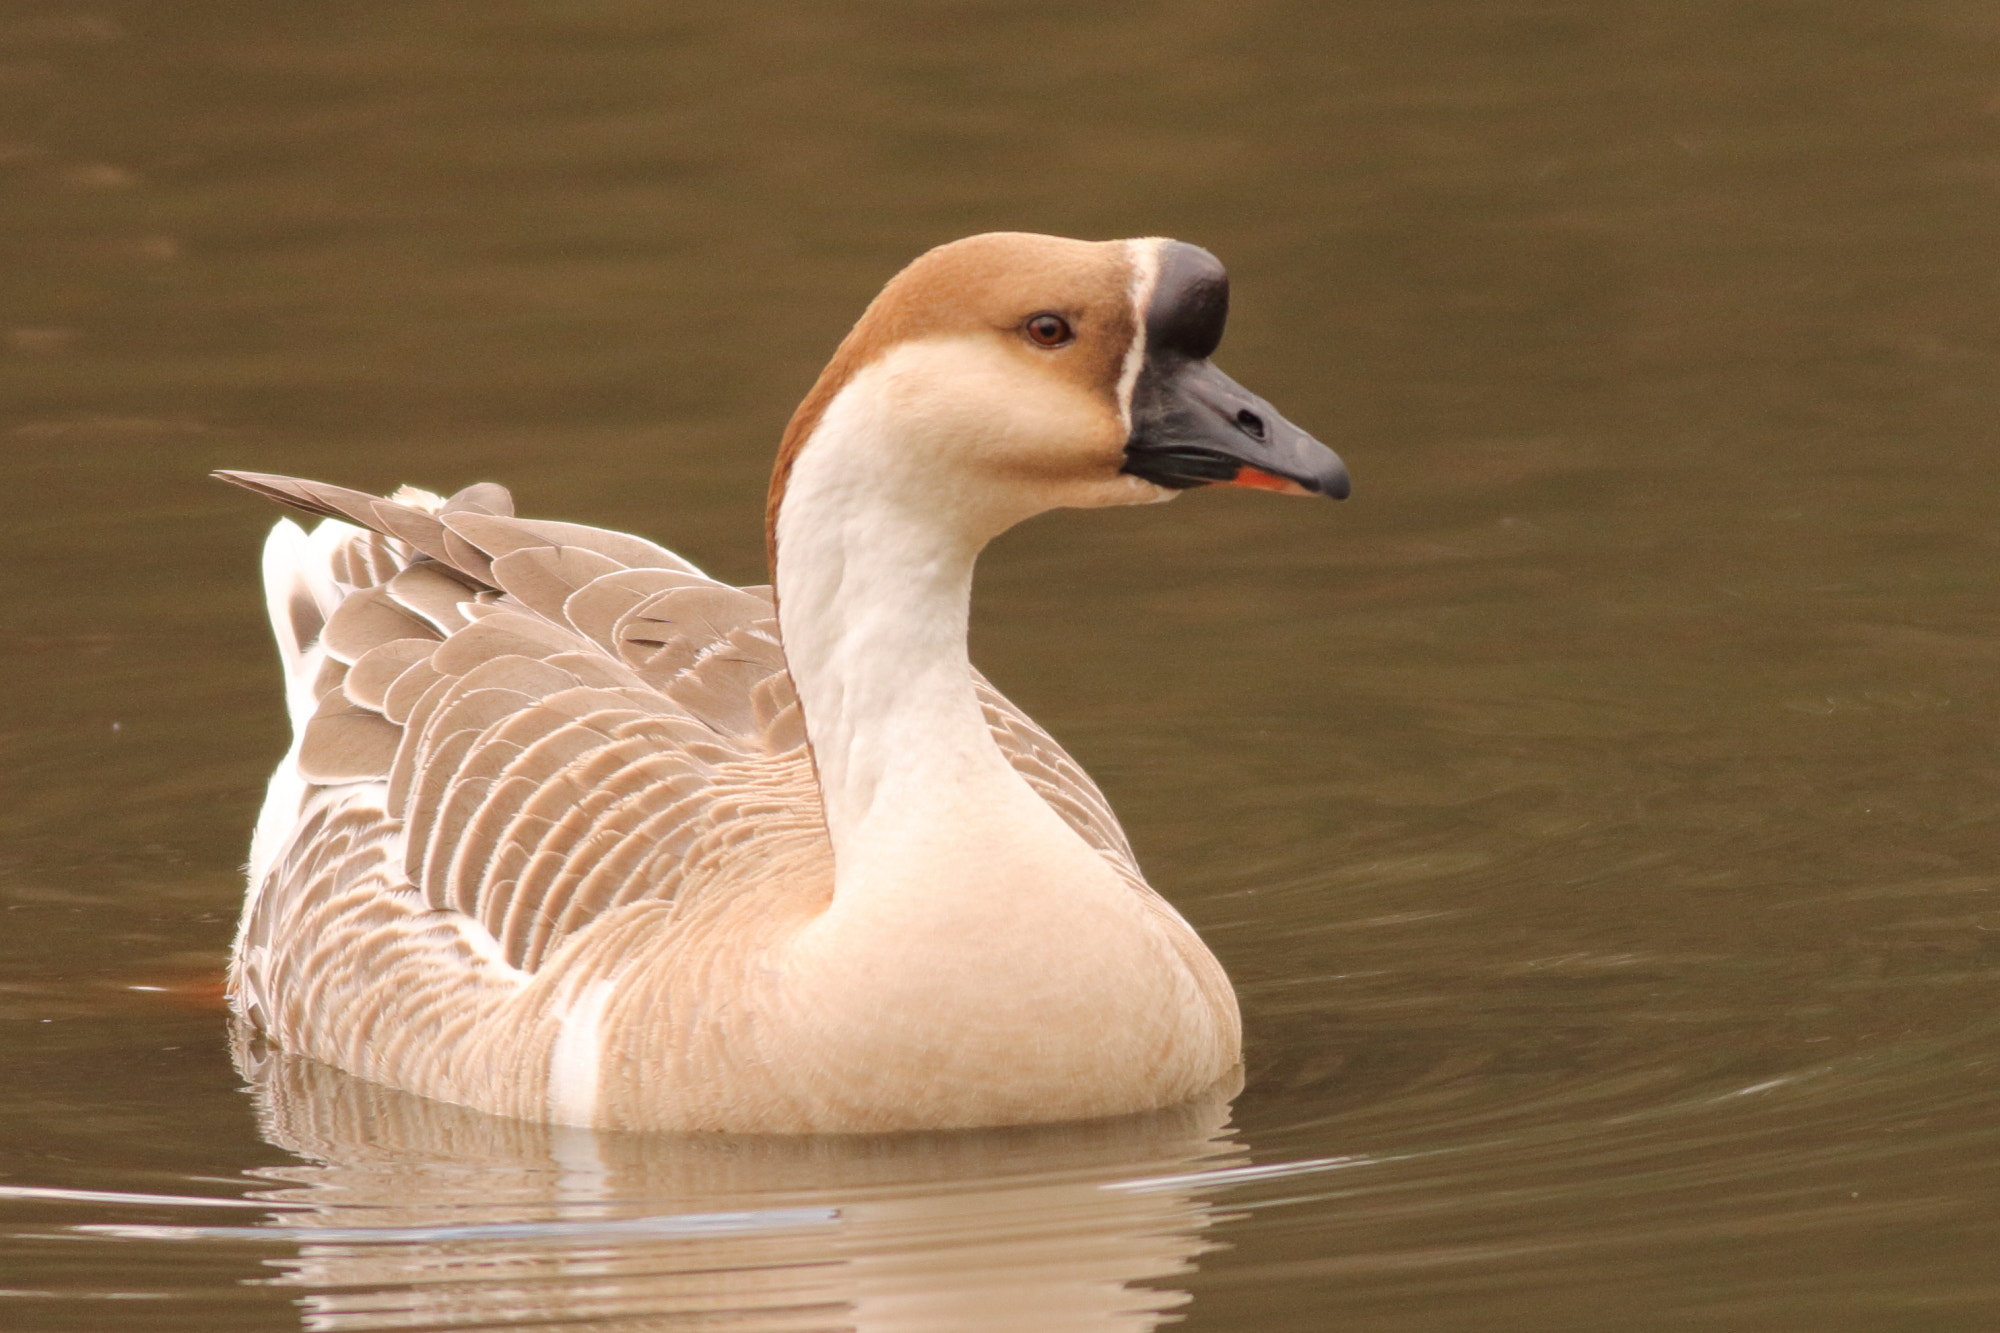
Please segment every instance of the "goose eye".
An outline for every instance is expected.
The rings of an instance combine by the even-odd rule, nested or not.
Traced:
[[[1030,340],[1039,346],[1051,348],[1061,346],[1073,341],[1074,335],[1069,322],[1059,315],[1049,312],[1044,312],[1032,316],[1025,322],[1024,329]]]

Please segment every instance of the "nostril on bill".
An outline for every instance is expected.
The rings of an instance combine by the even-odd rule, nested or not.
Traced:
[[[1262,418],[1250,409],[1245,408],[1238,411],[1235,416],[1235,423],[1247,434],[1260,441],[1265,438],[1265,425]]]

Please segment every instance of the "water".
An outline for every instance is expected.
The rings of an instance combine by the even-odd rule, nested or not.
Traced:
[[[1030,5],[40,3],[0,12],[0,475],[6,700],[0,718],[0,1328],[653,1328],[1328,1329],[1989,1329],[2000,1317],[2000,537],[1994,422],[2000,403],[2000,19],[1957,0],[1632,6],[1561,3]],[[530,512],[647,532],[739,582],[761,581],[761,482],[779,428],[845,326],[894,267],[935,241],[995,227],[1195,239],[1230,263],[1237,302],[1221,364],[1348,457],[1357,495],[1344,506],[1203,493],[1150,512],[1050,516],[1002,539],[981,566],[974,657],[1100,778],[1159,886],[1200,926],[1239,983],[1249,1032],[1245,1091],[1232,1104],[1101,1126],[836,1143],[618,1140],[487,1121],[235,1046],[214,998],[261,780],[283,743],[277,682],[254,591],[255,543],[273,515],[202,477],[217,465],[300,473],[365,487],[505,480]]]

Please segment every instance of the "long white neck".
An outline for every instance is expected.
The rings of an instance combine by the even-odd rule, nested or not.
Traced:
[[[834,399],[795,460],[778,508],[775,569],[783,640],[816,760],[835,865],[832,901],[766,960],[770,974],[792,982],[768,1020],[812,1055],[830,1096],[865,1101],[870,1079],[905,1076],[936,1106],[936,1123],[980,1124],[1113,1114],[1183,1099],[1217,1079],[1237,1060],[1237,1020],[1227,981],[1189,928],[1089,845],[1015,770],[987,727],[966,650],[973,562],[990,538],[1048,501],[980,462],[980,417],[927,410],[914,382],[953,350],[905,346],[856,375]]]
[[[837,892],[892,862],[907,871],[936,861],[975,828],[1026,817],[1038,835],[1067,833],[1001,754],[982,715],[967,654],[969,602],[975,559],[989,538],[1018,516],[994,511],[908,469],[909,450],[891,443],[895,425],[876,377],[866,372],[831,404],[791,473],[777,522],[777,587],[783,638],[816,760],[835,858]]]

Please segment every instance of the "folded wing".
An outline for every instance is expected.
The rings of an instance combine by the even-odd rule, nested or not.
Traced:
[[[832,867],[802,717],[783,656],[770,589],[724,585],[647,540],[586,526],[516,518],[506,490],[484,483],[442,500],[409,490],[388,498],[272,474],[220,473],[223,478],[330,521],[309,538],[291,528],[290,557],[266,564],[274,626],[288,662],[297,741],[260,824],[239,989],[248,1010],[265,1009],[286,949],[331,948],[331,941],[289,941],[285,921],[324,920],[329,897],[371,892],[403,897],[383,918],[383,948],[408,949],[412,933],[448,924],[490,963],[531,974],[569,938],[606,913],[642,899],[686,900],[758,880],[779,864],[797,892],[829,893]],[[1139,885],[1129,846],[1097,787],[1049,736],[981,679],[986,717],[1003,752],[1057,813]],[[347,948],[368,913],[357,906],[342,916]],[[328,796],[359,783],[369,800],[330,803]]]

